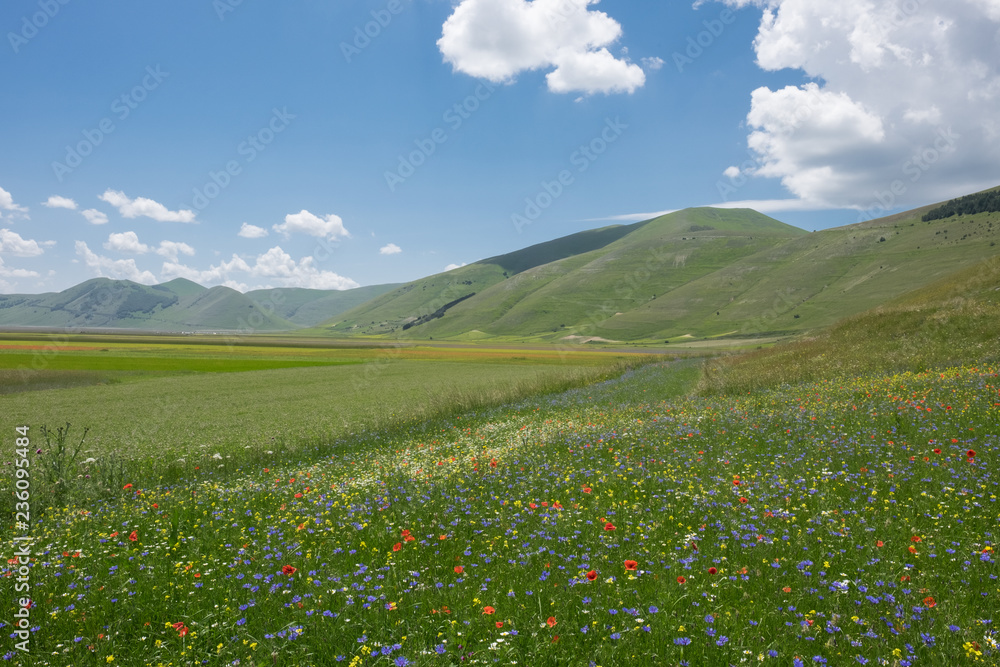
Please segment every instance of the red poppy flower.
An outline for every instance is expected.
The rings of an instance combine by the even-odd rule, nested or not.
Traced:
[[[194,576],[196,578],[200,578],[201,576],[201,574],[199,573],[195,573]]]
[[[498,628],[499,629],[503,627],[503,622],[499,621],[498,620],[495,624],[496,628]]]
[[[973,458],[976,456],[976,452],[975,451],[970,449],[970,450],[967,451],[967,454],[968,458],[972,459]]]
[[[932,607],[936,606],[936,602],[933,597],[929,596],[925,598],[924,598],[923,602],[925,606],[929,608],[934,608]]]
[[[595,570],[590,570],[592,571],[587,572],[586,576],[589,581],[594,581],[596,580],[598,575],[597,574]]]
[[[910,580],[910,576],[908,575],[902,575],[900,578],[900,582],[909,582]]]
[[[638,565],[637,561],[631,560],[625,560],[624,563],[625,569],[629,571],[635,571]]]
[[[282,568],[282,574],[289,576],[293,575],[298,569],[290,565],[284,565]]]
[[[123,489],[128,490],[126,489],[131,489],[133,485],[130,483],[126,483],[128,484],[124,485]]]
[[[403,539],[404,542],[415,541],[416,539],[414,536],[410,535],[406,535]]]
[[[604,526],[604,530],[609,532],[612,531],[616,530],[616,527],[610,522],[606,522]]]
[[[715,567],[711,567],[707,570],[710,575],[714,575],[717,574],[717,570]]]
[[[680,584],[685,584],[687,580],[686,579],[684,576],[678,576],[677,578],[677,582]]]
[[[941,454],[941,451],[943,451],[939,448],[935,448],[933,451],[934,454]]]
[[[137,541],[138,537],[137,531],[133,531],[129,536],[129,540],[135,542],[133,541]]]
[[[458,574],[462,574],[464,571],[464,567],[460,565],[454,567],[454,571]]]
[[[911,553],[917,553],[917,552],[916,548],[912,545],[911,544],[908,548],[908,551]]]
[[[483,608],[483,612],[481,612],[485,615],[491,615],[495,613],[495,608],[491,606],[487,606]]]
[[[157,503],[153,503],[152,506],[154,509],[158,509],[158,507],[159,507]]]
[[[303,494],[301,493],[296,493],[294,496],[294,498],[298,499],[303,497]]]
[[[546,621],[546,623],[550,628],[555,626],[557,623],[555,617],[550,616]]]
[[[785,593],[789,593],[792,591],[791,587],[786,586],[781,590]]]
[[[589,487],[585,487],[582,489],[584,493],[590,494],[592,491],[593,490]]]
[[[876,546],[880,548],[884,546],[884,545],[883,541],[880,540],[876,542]]]
[[[398,542],[393,545],[392,549],[395,553],[396,552],[400,551],[402,548],[402,543]]]
[[[922,541],[922,540],[919,536],[915,535],[911,537],[911,541],[915,543],[918,543]]]
[[[116,531],[109,535],[109,539],[112,538],[116,537],[119,533]]]
[[[738,501],[742,504],[744,504],[748,503],[748,499],[744,497],[740,497]]]

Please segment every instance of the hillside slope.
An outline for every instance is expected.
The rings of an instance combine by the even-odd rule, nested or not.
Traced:
[[[846,319],[810,338],[715,362],[708,366],[700,388],[703,393],[733,392],[744,393],[787,383],[901,371],[921,371],[954,364],[983,364],[1000,360],[1000,257],[995,256],[898,297],[881,306]]]
[[[95,278],[61,292],[35,295],[0,295],[0,326],[33,327],[129,329],[160,331],[288,331],[315,324],[395,287],[394,285],[375,286],[345,291],[331,291],[281,288],[244,294],[224,286],[206,288],[182,277],[154,287],[128,281]]]
[[[497,257],[411,283],[340,316],[326,326],[328,331],[339,333],[387,334],[412,338],[463,338],[481,336],[554,339],[579,332],[581,327],[615,316],[616,312],[633,310],[662,294],[746,257],[807,233],[750,210],[691,209],[633,225],[615,226],[573,235]],[[427,318],[444,307],[440,317]]]

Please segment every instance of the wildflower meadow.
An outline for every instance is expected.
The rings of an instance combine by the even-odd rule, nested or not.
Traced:
[[[999,604],[997,456],[1000,445],[1000,381],[996,367],[967,367],[801,384],[748,394],[692,397],[675,380],[692,362],[645,366],[602,384],[332,442],[311,461],[254,466],[221,480],[202,469],[171,485],[138,477],[125,481],[122,497],[83,506],[50,507],[32,521],[30,653],[5,649],[4,663],[19,665],[592,665],[926,665],[997,664],[1000,658],[995,617]],[[0,574],[10,581],[19,570],[15,558]],[[13,609],[11,584],[5,582],[3,609]],[[14,642],[11,613],[0,624]]]

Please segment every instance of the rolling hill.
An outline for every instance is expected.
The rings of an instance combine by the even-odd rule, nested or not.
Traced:
[[[484,340],[571,344],[594,342],[677,342],[695,339],[772,337],[819,330],[1000,254],[1000,213],[995,194],[999,189],[871,221],[810,233],[748,209],[694,208],[629,225],[614,225],[570,235],[401,285],[381,285],[340,292],[285,288],[241,293],[225,287],[206,288],[182,278],[154,286],[97,278],[56,294],[0,296],[0,326],[115,328],[167,331],[291,331],[340,337],[468,341]]]
[[[616,226],[577,234],[409,283],[331,319],[321,329],[333,335],[366,335],[410,339],[462,340],[493,339],[571,342],[594,340],[653,341],[788,334],[820,328],[871,308],[997,254],[996,240],[1000,240],[1000,214],[992,211],[924,222],[921,218],[935,207],[930,206],[881,219],[810,233],[749,210],[689,209],[637,224]]]
[[[224,286],[207,288],[182,278],[154,286],[141,285],[130,281],[95,278],[61,292],[35,295],[0,295],[0,326],[102,329],[132,329],[170,332],[185,331],[288,331],[315,324],[395,286],[377,286],[340,292],[281,288],[244,294]]]

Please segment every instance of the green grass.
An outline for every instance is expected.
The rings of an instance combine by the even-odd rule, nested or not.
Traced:
[[[871,373],[917,370],[966,363],[971,359],[981,363],[1000,361],[1000,259],[993,258],[902,296],[880,307],[848,319],[807,339],[736,357],[718,359],[707,365],[701,388],[702,393],[747,393],[784,384],[832,378],[848,378]]]

